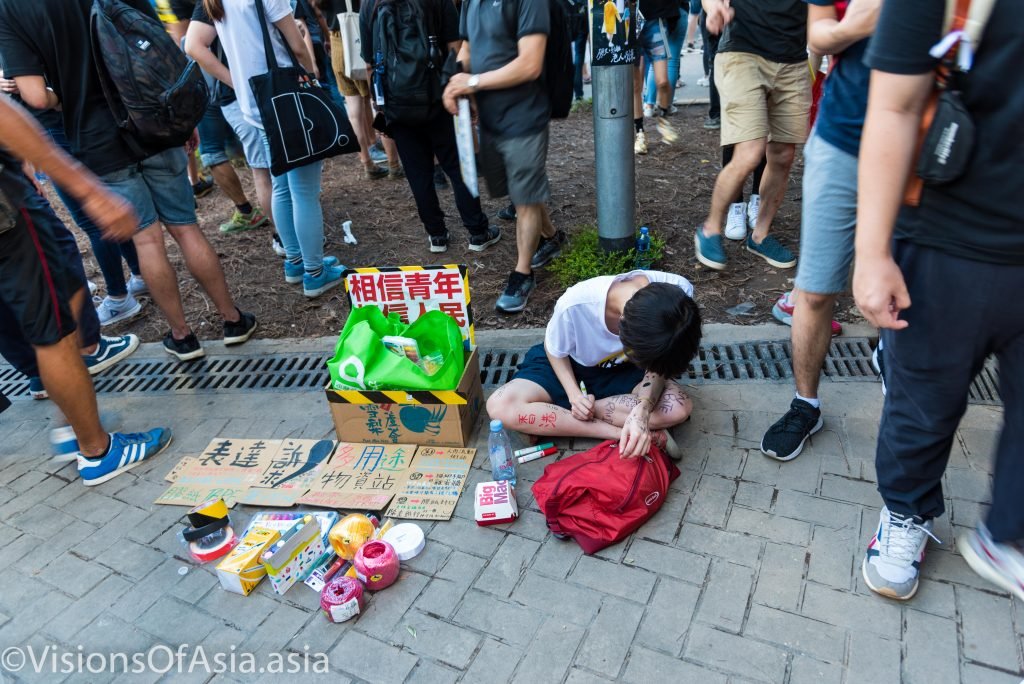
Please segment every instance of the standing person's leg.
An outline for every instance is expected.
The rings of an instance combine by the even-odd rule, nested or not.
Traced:
[[[680,77],[681,65],[681,56],[685,35],[685,25],[687,21],[687,14],[680,9],[680,16],[673,29],[668,31],[668,49],[667,72],[669,90],[668,97],[668,109],[672,107],[676,87]]]
[[[322,206],[320,201],[322,168],[322,162],[318,161],[292,170],[288,172],[288,185],[291,195],[293,221],[296,237],[301,250],[304,270],[308,273],[318,275],[323,268],[324,224]]]
[[[776,142],[768,142],[766,150],[767,162],[763,176],[759,185],[761,200],[758,220],[752,235],[754,241],[760,243],[767,237],[773,220],[784,198],[786,186],[789,179],[789,175],[795,156],[795,144]]]
[[[688,12],[686,32],[685,40],[688,51],[692,51],[695,46],[695,39],[700,17],[700,2],[697,0],[690,0],[690,5],[694,5],[698,8],[697,12],[693,12],[691,7],[691,11]],[[706,42],[703,49],[707,49]]]
[[[831,317],[838,294],[847,289],[851,264],[853,259],[857,201],[857,158],[813,135],[806,145],[802,211],[801,258],[796,281],[797,294],[792,326],[792,353],[796,394],[789,411],[768,429],[761,442],[761,452],[783,462],[799,456],[806,439],[819,430],[822,424],[818,390],[821,371],[831,340]]]
[[[270,223],[274,222],[272,210],[272,182],[269,170],[270,164],[269,154],[263,143],[263,135],[261,131],[244,119],[240,106],[237,101],[221,108],[222,114],[235,133],[242,145],[246,160],[253,174],[253,179],[259,207]]]
[[[462,178],[455,135],[447,116],[440,114],[432,122],[429,129],[431,146],[435,157],[450,179],[457,209],[464,226],[470,234],[469,250],[481,251],[500,240],[501,232],[497,227],[491,228],[486,215],[483,211],[479,197],[473,197]]]
[[[406,172],[406,178],[415,201],[418,215],[427,233],[431,252],[440,253],[447,251],[449,237],[443,214],[433,181],[433,170],[434,150],[431,140],[430,124],[416,127],[394,124],[389,129]]]
[[[574,95],[576,99],[582,99],[584,94],[583,87],[583,73],[586,57],[587,34],[584,34],[574,39],[573,44],[574,80],[573,86],[574,90]]]
[[[989,289],[976,287],[978,282],[994,282],[992,265],[948,255],[933,248],[895,241],[893,255],[903,275],[913,305],[899,314],[910,325],[898,331],[884,330],[886,394],[879,431],[876,458],[878,488],[884,502],[878,533],[869,545],[861,568],[869,588],[887,597],[910,599],[917,590],[919,569],[933,518],[945,513],[942,480],[957,427],[966,409],[969,387],[1006,323],[1004,302],[991,297]],[[1019,313],[1013,324],[1018,337],[1022,335],[1019,303],[1014,304]],[[957,325],[949,326],[949,311],[959,311]]]
[[[266,217],[252,206],[245,193],[238,175],[230,161],[226,148],[227,141],[233,130],[218,105],[211,105],[200,122],[199,127],[201,161],[210,171],[216,184],[235,206],[230,221],[220,225],[220,231],[224,233],[238,232],[261,227],[267,223]]]
[[[332,31],[330,36],[331,46],[331,65],[340,93],[344,96],[346,113],[360,146],[358,155],[364,169],[364,178],[375,179],[386,177],[387,172],[373,164],[369,155],[369,148],[373,142],[373,138],[367,129],[365,122],[366,113],[365,109],[369,106],[368,100],[369,90],[365,82],[357,82],[345,77],[345,59],[344,50],[339,31]]]

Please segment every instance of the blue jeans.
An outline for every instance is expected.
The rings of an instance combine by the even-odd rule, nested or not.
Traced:
[[[573,48],[574,80],[573,85],[575,98],[580,100],[583,96],[583,68],[586,58],[587,35],[583,34],[582,36],[573,40]]]
[[[318,161],[293,169],[279,176],[272,176],[272,210],[276,226],[288,260],[301,257],[304,269],[311,272],[319,270],[323,264],[323,235],[324,231],[322,207],[320,202],[322,161]],[[264,132],[263,141],[269,160],[271,156],[269,142]]]
[[[233,130],[223,114],[219,105],[211,104],[197,126],[200,141],[199,145],[200,157],[203,165],[209,168],[228,162],[229,156],[226,149],[228,142],[234,135]]]
[[[687,14],[680,9],[680,18],[676,25],[675,31],[669,32],[667,37],[668,47],[668,74],[670,94],[669,101],[670,107],[674,96],[675,86],[679,76],[680,68],[680,57],[687,29]],[[648,61],[646,67],[646,90],[643,103],[652,105],[656,104],[656,95],[657,91],[652,62]]]
[[[141,273],[136,249],[132,241],[120,243],[103,239],[100,230],[85,213],[77,201],[62,191],[55,183],[54,188],[76,225],[87,235],[105,283],[107,295],[121,298],[127,294],[127,287],[121,263],[122,256],[127,263],[131,272],[137,276]],[[53,143],[70,155],[71,149],[63,128],[55,127],[46,130]]]

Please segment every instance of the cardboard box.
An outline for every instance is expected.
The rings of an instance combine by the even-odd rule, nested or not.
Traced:
[[[338,439],[347,442],[397,444],[409,444],[464,447],[469,443],[474,426],[483,404],[478,350],[473,350],[467,357],[465,368],[456,389],[451,391],[390,391],[334,390],[329,387],[325,389]]]
[[[248,531],[240,543],[216,567],[219,583],[226,590],[244,595],[251,593],[267,573],[261,562],[262,554],[274,543],[279,540],[281,535],[278,531],[255,527]]]
[[[474,508],[476,521],[479,526],[486,526],[514,522],[518,517],[518,507],[515,495],[514,489],[508,481],[501,480],[478,483],[476,487]]]

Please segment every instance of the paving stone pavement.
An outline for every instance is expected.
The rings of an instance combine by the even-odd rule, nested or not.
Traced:
[[[873,596],[861,580],[859,560],[879,514],[872,455],[882,397],[874,382],[829,383],[824,389],[825,428],[798,459],[786,465],[767,460],[756,449],[763,431],[790,402],[788,385],[728,384],[694,387],[695,415],[674,433],[684,450],[683,471],[658,515],[626,541],[587,558],[574,543],[551,538],[529,490],[546,463],[539,460],[520,468],[518,522],[482,529],[472,521],[472,500],[464,494],[451,521],[424,524],[429,542],[423,554],[405,566],[398,584],[374,596],[359,619],[334,626],[318,611],[318,596],[301,585],[278,598],[265,581],[249,598],[221,591],[210,566],[179,573],[185,562],[175,534],[184,509],[152,505],[171,466],[218,435],[321,438],[335,435],[322,394],[102,396],[102,408],[119,412],[127,428],[140,428],[158,418],[174,427],[177,439],[167,454],[95,488],[82,487],[73,468],[47,459],[50,407],[22,400],[0,417],[0,658],[11,646],[40,653],[135,653],[160,645],[158,669],[180,644],[203,644],[206,655],[251,652],[265,665],[269,653],[327,654],[332,681],[403,682],[922,682],[1013,683],[1024,677],[1024,605],[975,576],[955,550],[954,535],[985,513],[991,480],[991,453],[1002,412],[990,407],[971,407],[958,433],[946,478],[947,514],[934,529],[944,545],[931,544],[918,597],[902,605]],[[202,670],[138,675],[6,672],[0,667],[0,681],[281,681],[280,674],[208,673]],[[466,488],[489,478],[481,448]],[[563,440],[567,454],[589,446],[582,440]],[[480,421],[475,445],[484,445],[487,435]]]

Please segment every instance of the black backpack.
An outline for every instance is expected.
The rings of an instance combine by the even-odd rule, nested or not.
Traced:
[[[441,70],[447,46],[441,43],[441,10],[436,4],[452,0],[377,0],[373,12],[372,28],[373,70],[371,77],[382,81],[384,101],[382,108],[387,124],[419,125],[429,120],[442,110]],[[435,37],[435,46],[432,51],[430,37]]]
[[[572,37],[570,33],[571,14],[568,5],[568,0],[548,0],[550,19],[550,31],[548,37],[542,77],[548,96],[551,108],[551,118],[558,119],[568,118],[572,105],[574,72],[572,52]],[[513,0],[504,0],[503,7],[506,22],[512,35],[516,35],[518,23],[518,3]],[[514,13],[510,14],[510,10],[505,8],[514,8]]]
[[[157,20],[117,0],[93,0],[90,20],[92,49],[104,95],[119,127],[125,132],[127,141],[149,153],[182,145],[187,141],[206,110],[210,100],[209,88],[198,65],[184,55]]]

